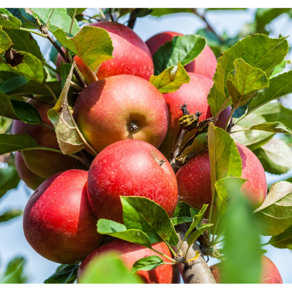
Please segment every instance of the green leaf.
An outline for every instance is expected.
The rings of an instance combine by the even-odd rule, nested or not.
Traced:
[[[11,28],[16,29],[20,28],[21,24],[21,21],[15,17],[10,15],[0,14],[0,26],[2,26],[4,28]]]
[[[141,270],[145,271],[149,271],[154,269],[164,264],[164,263],[161,257],[153,255],[152,256],[148,256],[141,259],[135,262],[131,270],[132,274],[136,273],[136,272]]]
[[[282,249],[287,248],[291,250],[292,250],[292,225],[288,228],[282,233],[278,235],[271,237],[271,238],[268,243],[277,248]]]
[[[230,71],[234,70],[234,61],[239,58],[243,59],[248,64],[253,67],[257,67],[266,73],[267,76],[270,76],[274,67],[283,61],[288,51],[288,41],[284,38],[272,39],[265,35],[261,34],[254,34],[256,35],[249,36],[238,42],[228,50],[227,49],[218,60],[216,72],[213,78],[214,82],[213,87],[212,87],[208,96],[208,102],[210,106],[213,117],[221,110],[222,110],[230,104],[228,87],[227,86],[227,78]]]
[[[257,130],[269,132],[276,133],[284,133],[288,134],[291,133],[291,129],[287,128],[285,125],[280,122],[268,122],[260,124],[256,125],[254,125],[249,129],[253,130]]]
[[[192,9],[188,8],[153,8],[151,14],[153,16],[159,17],[164,15],[176,13],[194,13]]]
[[[259,221],[261,226],[261,234],[268,236],[274,236],[279,234],[292,225],[292,184],[286,181],[282,181],[277,183],[273,184],[264,202],[259,208],[254,211],[255,215]]]
[[[241,177],[242,165],[241,158],[236,145],[234,141],[226,131],[218,127],[213,126],[213,122],[209,125],[208,136],[208,142],[209,154],[211,169],[211,180],[215,187],[215,182],[224,177],[230,176]]]
[[[16,151],[20,151],[29,148],[38,148],[39,146],[36,140],[34,140],[31,136],[24,134],[18,134],[14,135],[10,134],[0,134],[0,155],[13,152]]]
[[[20,51],[27,52],[33,55],[37,58],[41,60],[44,60],[43,56],[40,50],[39,46],[37,42],[29,32],[15,29],[4,29],[4,30],[9,37],[13,43],[13,49]]]
[[[252,100],[248,108],[248,114],[252,112],[267,103],[273,100],[290,93],[292,92],[292,71],[291,71],[284,73],[276,76],[276,77],[270,79],[269,82],[269,87],[259,92],[257,96]]]
[[[12,210],[7,211],[1,214],[0,215],[0,222],[6,222],[14,218],[22,215],[24,211],[16,209],[12,209]]]
[[[79,264],[63,264],[59,266],[54,274],[44,281],[44,283],[74,283],[77,277],[78,267],[79,269]]]
[[[0,57],[0,65],[5,66],[3,67],[6,71],[7,70],[11,69],[15,72],[30,79],[34,80],[41,83],[46,80],[46,75],[42,62],[37,58],[29,53],[20,51],[21,52],[17,52],[12,50],[13,58],[12,63],[11,61],[6,59],[6,64]],[[6,65],[6,69],[5,68]]]
[[[278,65],[276,67],[275,65],[272,75],[269,77],[272,78],[281,73],[285,70],[286,64],[291,64],[290,60],[285,60],[283,61]]]
[[[206,44],[206,40],[202,37],[198,35],[186,35],[184,36],[175,36],[172,40],[167,42],[158,49],[153,56],[153,59],[155,71],[155,75],[157,75],[164,71],[165,69],[176,65],[180,62],[184,66],[188,64],[194,60],[201,53],[204,48]]]
[[[59,28],[63,30],[67,33],[69,33],[72,20],[70,16],[67,13],[67,12],[66,8],[32,8],[30,9],[34,12],[34,16],[38,16],[41,21],[45,24],[49,21],[49,25],[48,28],[52,31],[53,31],[57,28]],[[72,34],[75,35],[79,30],[78,21],[74,20],[73,28],[72,30]],[[53,13],[51,16],[52,10],[53,9],[54,9]]]
[[[248,179],[243,179],[235,177],[226,177],[216,182],[215,187],[217,193],[217,197],[216,204],[219,214],[223,214],[225,213],[227,208],[231,201],[232,201],[234,188],[238,190],[240,190],[242,186],[247,180]]]
[[[4,8],[0,8],[0,14],[3,14],[13,16],[13,14],[9,12],[10,11]]]
[[[146,233],[152,243],[159,242],[162,240],[167,241],[169,240],[172,234],[172,227],[171,222],[166,211],[162,207],[151,200],[147,198],[141,197],[125,197],[121,196],[121,201],[123,208],[123,221],[127,229],[134,229],[141,230]]]
[[[69,75],[72,68],[72,64],[68,64],[68,63],[61,62],[61,67],[60,65],[61,73],[61,88],[63,89],[65,84],[67,80]],[[74,76],[71,74],[72,75],[71,78]],[[70,87],[70,84],[69,85]]]
[[[30,25],[30,28],[34,28],[39,25],[38,24],[35,18],[31,15],[33,13],[27,8],[8,8],[9,13],[10,12],[17,18],[21,21],[23,26],[29,27]]]
[[[249,131],[245,131],[234,133],[232,133],[231,136],[233,138],[235,142],[246,146],[253,151],[259,148],[270,140],[275,134],[273,133],[254,130],[247,130]],[[239,131],[244,129],[248,129],[253,125],[262,124],[260,123],[265,123],[266,121],[264,117],[254,112],[247,116],[239,122],[238,123],[237,125],[232,128],[232,131]]]
[[[260,161],[266,171],[273,174],[284,174],[292,168],[292,152],[289,146],[283,141],[276,139],[272,139],[260,148],[254,151],[254,152]]]
[[[145,8],[138,8],[134,9],[131,13],[131,18],[141,18],[146,16],[150,14],[151,14],[151,13],[153,9]]]
[[[113,58],[112,56],[113,48],[112,41],[107,31],[101,28],[89,26],[83,26],[79,32],[72,38],[68,37],[62,29],[58,29],[53,32],[54,35],[64,48],[65,46],[80,57],[80,58],[92,71],[96,73],[102,63]]]
[[[0,54],[6,51],[7,50],[12,46],[12,42],[8,35],[3,30],[1,26],[0,27]]]
[[[256,110],[254,113],[258,114],[264,117],[267,122],[272,122],[277,121],[282,123],[287,127],[292,128],[292,120],[291,118],[292,114],[292,110],[285,107],[281,104],[278,102],[272,102],[267,104],[266,104]]]
[[[67,9],[67,14],[72,18],[74,14],[75,9],[77,9],[76,12],[76,16],[80,14],[86,10],[86,8],[67,8],[66,11]]]
[[[224,237],[225,241],[223,249],[226,259],[226,260],[222,262],[222,276],[221,283],[259,283],[261,276],[261,255],[259,229],[257,222],[252,215],[252,209],[251,205],[245,197],[240,193],[238,188],[234,185],[232,200],[226,211],[226,215],[222,218],[225,229]]]
[[[42,120],[37,110],[31,105],[25,102],[20,101],[16,100],[12,100],[7,96],[4,94],[0,92],[0,116],[2,116],[13,119],[18,119],[23,121],[26,123],[31,124],[35,124],[42,123]]]
[[[0,168],[0,200],[9,190],[17,188],[18,184],[20,180],[16,169],[15,166],[10,165],[6,168]]]
[[[17,257],[15,258],[9,262],[7,266],[4,274],[2,278],[0,278],[0,283],[5,284],[11,283],[14,284],[20,283],[24,283],[27,281],[27,277],[24,274],[24,267],[26,263],[26,260],[22,257]]]
[[[161,93],[169,93],[177,91],[184,83],[188,83],[190,82],[190,78],[188,74],[179,61],[177,66],[173,66],[164,70],[164,71],[157,76],[152,75],[150,78],[149,82],[153,84]]]
[[[54,126],[56,134],[59,147],[63,154],[72,154],[80,151],[86,147],[84,141],[72,115],[72,111],[69,106],[67,96],[70,86],[70,82],[72,78],[73,71],[75,64],[75,62],[71,67],[69,74],[61,94],[57,102],[53,108],[48,111],[48,117]]]
[[[171,220],[174,226],[185,223],[190,223],[193,221],[192,218],[190,211],[192,209],[195,215],[199,213],[199,210],[193,208],[185,202],[179,201],[176,207],[175,211],[172,216]]]
[[[228,74],[227,79],[227,86],[232,99],[232,103],[235,108],[240,107],[244,105],[251,99],[254,97],[258,90],[265,88],[269,86],[269,82],[265,72],[258,68],[248,65],[242,58],[234,60],[234,65],[235,69]]]
[[[143,231],[134,229],[127,229],[125,225],[110,220],[104,219],[99,219],[97,223],[97,232],[101,234],[104,234],[117,238],[130,242],[141,245],[146,247],[151,248],[151,244],[150,240],[146,234]]]
[[[190,246],[194,244],[197,239],[198,239],[200,235],[204,233],[207,229],[213,226],[213,224],[204,224],[202,225],[196,230],[190,234],[187,240],[188,245]]]
[[[27,82],[25,78],[21,76],[15,76],[17,77],[12,77],[12,78],[7,80],[1,84],[0,88],[0,92],[5,93],[9,92],[22,86],[26,84]]]
[[[121,283],[130,284],[137,284],[142,283],[141,278],[137,275],[132,274],[125,266],[120,258],[118,258],[119,254],[112,252],[105,252],[95,257],[90,263],[84,271],[79,279],[79,283],[83,284],[87,283],[88,284],[123,284]]]

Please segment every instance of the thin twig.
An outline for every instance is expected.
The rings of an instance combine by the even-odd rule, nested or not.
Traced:
[[[112,13],[112,8],[109,8],[109,15],[112,22],[114,22],[114,19]]]
[[[135,24],[137,18],[135,17],[133,17],[133,12],[134,12],[133,10],[130,14],[128,23],[128,27],[132,29],[134,28]]]
[[[55,8],[52,8],[52,10],[47,21],[46,25],[44,26],[48,27],[50,20],[54,12]]]

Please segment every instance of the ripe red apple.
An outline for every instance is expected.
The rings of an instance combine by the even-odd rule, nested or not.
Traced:
[[[203,204],[211,204],[212,197],[211,192],[210,162],[209,159],[208,150],[205,151],[196,156],[184,165],[176,174],[178,185],[179,200],[187,203],[200,210]],[[267,184],[265,172],[259,160],[251,150],[240,144],[236,144],[242,161],[242,173],[241,178],[249,179],[243,185],[241,189],[242,193],[247,197],[254,207],[255,209],[261,205],[266,197],[267,191]]]
[[[22,153],[27,167],[33,172],[39,176],[47,178],[58,172],[74,168],[79,169],[85,169],[85,167],[82,163],[75,159],[69,156],[54,152],[50,151],[38,150],[31,150],[27,151],[23,151]],[[25,134],[29,135],[36,140],[41,147],[53,148],[54,149],[60,149],[57,141],[56,135],[54,130],[46,127],[39,124],[34,125],[30,125],[18,120],[13,121],[12,134]],[[53,126],[49,119],[48,120],[47,111],[53,107],[48,104],[43,102],[39,102],[34,100],[30,100],[29,103],[35,107],[38,111],[42,119],[43,123],[53,128]]]
[[[88,172],[81,170],[69,170],[57,174],[46,180],[34,193],[29,200],[25,208],[23,218],[23,224],[24,234],[28,242],[36,252],[47,259],[56,262],[64,264],[71,264],[82,260],[90,252],[100,244],[102,236],[97,233],[96,225],[97,219],[92,212],[89,205],[87,197],[87,180]]]
[[[108,31],[113,43],[114,48],[113,53],[114,58],[103,63],[101,65],[96,75],[99,80],[110,76],[125,74],[138,76],[149,81],[150,76],[154,73],[154,67],[151,54],[146,44],[133,30],[126,26],[115,22],[100,22],[90,24],[90,26],[100,27]],[[85,79],[88,84],[95,81],[87,67],[79,57],[75,55],[74,60]],[[60,55],[57,60],[57,68],[61,63],[62,57]]]
[[[177,202],[177,184],[175,175],[169,163],[161,153],[153,146],[143,141],[135,140],[123,140],[115,143],[109,146],[97,155],[90,167],[88,179],[88,196],[90,205],[95,215],[99,218],[104,218],[113,220],[122,223],[122,206],[120,200],[120,196],[139,196],[148,198],[154,201],[165,209],[169,216],[171,217],[175,209]]]
[[[99,247],[90,253],[82,262],[79,268],[77,278],[77,282],[80,277],[86,268],[90,266],[93,258],[105,252],[110,251],[115,251],[119,253],[120,258],[128,269],[131,270],[134,263],[138,260],[145,257],[155,255],[160,255],[153,251],[145,247],[135,244],[118,239],[116,239]],[[172,283],[175,273],[173,265],[162,265],[150,271],[138,271],[137,274],[141,277],[143,282],[148,283],[161,283],[168,284]],[[163,242],[152,244],[152,248],[170,257],[172,257],[167,245]],[[170,260],[161,256],[162,259],[166,262],[170,262]]]
[[[201,74],[211,79],[213,79],[216,70],[217,62],[216,58],[213,52],[207,44],[200,55],[192,62],[186,65],[185,68],[187,72],[191,72]],[[168,32],[163,32],[153,36],[146,41],[146,43],[152,55],[153,56],[160,46],[164,45],[166,41],[171,41],[174,36],[183,36],[180,33],[167,31]]]
[[[45,179],[39,176],[30,170],[26,165],[21,153],[20,152],[16,152],[15,155],[15,163],[18,174],[20,178],[20,179],[24,181],[28,187],[34,190],[42,183],[43,183]]]
[[[137,76],[125,75],[118,75],[99,80],[86,87],[79,96],[75,104],[73,115],[83,135],[95,150],[99,152],[112,143],[122,140],[128,139],[143,140],[153,145],[158,148],[164,139],[168,128],[168,112],[166,103],[161,93],[149,82]]]
[[[183,84],[176,92],[165,94],[163,95],[169,110],[169,126],[167,134],[165,139],[159,149],[163,153],[167,159],[170,159],[171,153],[172,148],[175,141],[180,128],[178,121],[181,116],[182,118],[182,112],[179,106],[186,102],[188,110],[191,114],[195,114],[197,110],[203,114],[200,117],[200,121],[213,116],[212,115],[207,101],[208,94],[213,84],[212,80],[202,75],[194,73],[189,73],[190,79],[191,77],[190,83]],[[194,131],[190,131],[184,138],[183,143],[184,143],[193,135]]]
[[[277,268],[273,262],[270,259],[263,255],[262,258],[262,270],[260,283],[265,284],[273,284],[277,283],[278,284],[282,284],[283,282],[280,274]],[[222,263],[220,263],[210,267],[212,273],[217,283],[222,283],[220,275],[221,275]]]

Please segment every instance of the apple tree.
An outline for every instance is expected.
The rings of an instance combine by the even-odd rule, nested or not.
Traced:
[[[5,222],[23,214],[23,232],[30,246],[44,258],[60,264],[55,273],[43,280],[46,283],[109,283],[180,283],[180,274],[186,283],[282,283],[281,275],[272,261],[265,256],[264,245],[282,249],[292,249],[292,183],[287,179],[268,186],[265,173],[283,174],[292,168],[291,137],[291,110],[280,103],[280,98],[292,92],[292,72],[286,69],[289,46],[286,35],[271,39],[267,25],[281,14],[291,14],[291,9],[257,9],[253,23],[248,23],[237,36],[218,35],[205,17],[213,9],[169,8],[138,9],[116,8],[100,9],[97,15],[88,15],[86,8],[0,8],[0,199],[10,190],[17,187],[21,178],[34,192],[23,211],[12,209],[0,214],[0,222]],[[136,21],[149,15],[155,17],[182,12],[189,13],[205,22],[206,27],[191,35],[169,32],[159,33],[145,42],[133,31]],[[24,283],[27,279],[24,266],[25,258],[11,259],[0,279],[0,283]],[[51,47],[50,60],[44,58],[34,35],[42,37]],[[221,262],[210,267],[208,262],[210,256]],[[269,241],[261,245],[260,235],[270,236]],[[119,23],[120,17],[129,17],[125,24]]]

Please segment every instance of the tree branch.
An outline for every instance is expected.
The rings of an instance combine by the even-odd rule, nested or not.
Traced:
[[[136,20],[136,17],[133,17],[133,10],[130,14],[128,23],[128,27],[132,29],[134,28]]]
[[[213,284],[217,284],[207,264],[197,243],[194,243],[192,247],[189,250],[186,260],[188,260],[192,258],[196,255],[196,251],[199,251],[201,254],[201,256],[195,260],[188,263],[184,265],[179,265],[179,268],[185,283],[192,283]],[[179,237],[179,245],[181,244],[181,251],[184,255],[188,249],[188,245],[186,241],[182,242],[184,243],[180,244],[184,238],[188,227],[184,224],[175,226],[176,230]]]

